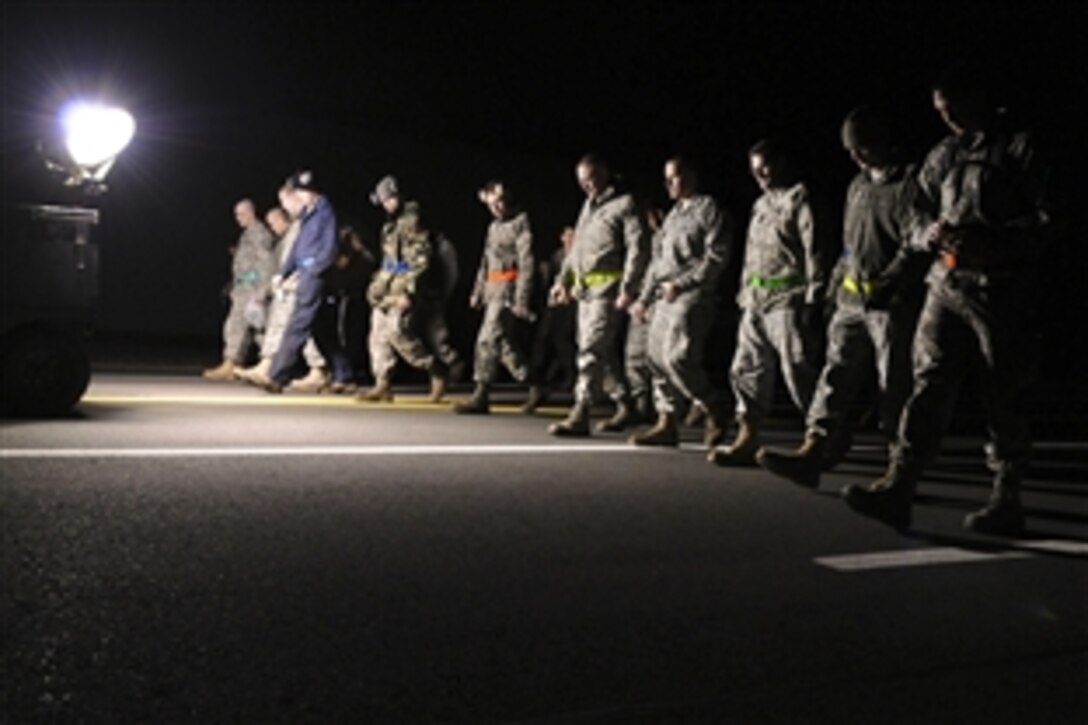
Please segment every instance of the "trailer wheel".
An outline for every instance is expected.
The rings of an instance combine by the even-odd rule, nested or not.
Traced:
[[[61,332],[46,330],[36,330],[29,333],[13,336],[11,340],[5,342],[1,371],[0,387],[5,406],[17,415],[36,417],[58,416],[69,412],[80,400],[88,387],[90,376],[90,363],[83,346],[72,336]]]

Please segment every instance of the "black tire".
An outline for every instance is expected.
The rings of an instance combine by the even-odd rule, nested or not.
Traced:
[[[72,336],[59,331],[37,330],[14,336],[5,342],[1,371],[0,386],[5,407],[16,415],[32,417],[46,417],[63,415],[71,410],[80,400],[88,387],[90,376],[90,363],[83,346]]]

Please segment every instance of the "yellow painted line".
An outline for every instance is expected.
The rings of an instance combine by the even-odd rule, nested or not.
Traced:
[[[291,394],[254,396],[162,395],[130,395],[102,393],[83,396],[82,403],[94,405],[153,405],[158,404],[230,406],[279,407],[301,406],[306,407],[349,407],[364,410],[428,410],[449,412],[452,405],[465,399],[455,398],[434,404],[423,397],[399,396],[391,403],[385,402],[378,403],[357,401],[352,396]],[[550,406],[538,408],[536,415],[545,416],[564,415],[568,408]],[[493,405],[491,409],[493,414],[519,414],[518,405]]]

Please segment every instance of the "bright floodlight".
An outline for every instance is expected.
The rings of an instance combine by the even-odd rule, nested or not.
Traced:
[[[87,103],[76,103],[66,109],[62,119],[67,149],[74,163],[88,170],[111,161],[131,142],[135,131],[135,122],[132,116],[124,109]]]

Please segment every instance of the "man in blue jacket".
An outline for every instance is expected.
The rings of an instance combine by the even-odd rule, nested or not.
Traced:
[[[298,276],[295,307],[288,322],[267,378],[258,382],[267,392],[280,393],[288,382],[307,339],[312,335],[329,365],[331,376],[329,392],[348,392],[352,387],[353,376],[349,360],[335,332],[335,326],[315,324],[322,309],[323,274],[335,261],[338,250],[336,218],[331,204],[318,190],[312,171],[298,171],[287,180],[285,200],[292,207],[287,210],[300,220],[300,229],[290,256],[285,259],[278,275],[273,281],[275,285],[294,274]]]

